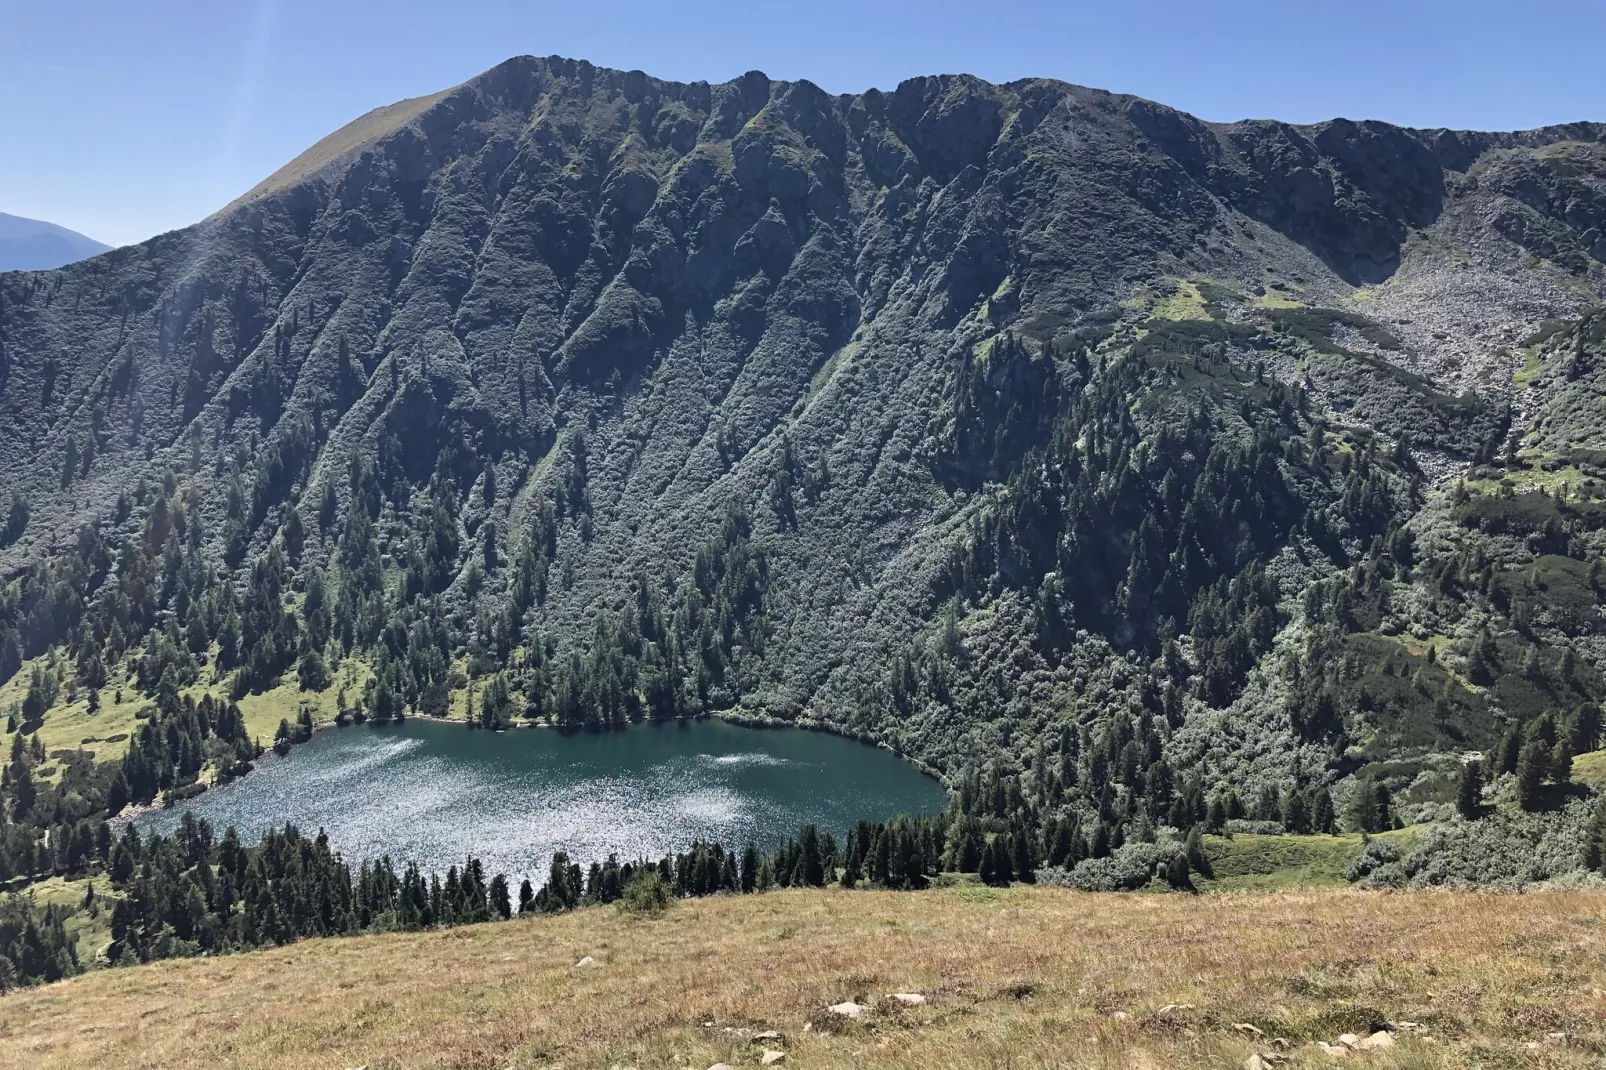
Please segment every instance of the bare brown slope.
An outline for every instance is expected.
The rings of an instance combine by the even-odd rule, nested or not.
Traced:
[[[1397,1048],[1363,1057],[1371,1068],[1601,1064],[1604,968],[1598,945],[1606,897],[1582,891],[1524,895],[1301,893],[1205,896],[1098,896],[1051,890],[970,888],[922,893],[799,891],[683,902],[661,919],[640,921],[600,907],[554,918],[419,934],[313,941],[275,951],[107,971],[6,997],[0,1004],[0,1066],[33,1068],[482,1067],[756,1065],[762,1047],[784,1048],[800,1067],[1237,1067],[1284,1036],[1293,1067],[1326,1064],[1314,1041],[1379,1028],[1386,1019],[1419,1022],[1432,1040],[1402,1028]],[[849,997],[875,1005],[859,1022],[844,1022],[824,1009]],[[885,997],[894,992],[923,992],[928,1004],[903,1008]],[[750,1033],[771,1028],[785,1040],[751,1044]],[[1254,1042],[1236,1023],[1250,1023],[1267,1035]]]
[[[233,201],[217,214],[224,215],[261,199],[286,190],[321,174],[334,175],[351,162],[360,152],[400,129],[457,88],[453,87],[429,95],[411,98],[376,108],[326,136]]]

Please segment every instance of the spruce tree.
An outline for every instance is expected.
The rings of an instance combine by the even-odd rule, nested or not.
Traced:
[[[1204,850],[1199,828],[1195,826],[1190,832],[1185,842],[1185,858],[1191,868],[1208,877],[1212,874],[1208,856]]]
[[[501,874],[496,874],[492,879],[489,886],[489,903],[496,916],[505,919],[510,918],[512,914],[512,905],[510,901],[507,878]]]
[[[1023,829],[1011,835],[1012,857],[1012,868],[1016,877],[1023,883],[1035,883],[1035,872],[1036,864],[1029,834]]]
[[[1360,778],[1356,783],[1350,800],[1349,823],[1355,830],[1368,833],[1378,831],[1377,820],[1377,782],[1369,778]]]
[[[1563,735],[1555,744],[1552,753],[1550,776],[1558,784],[1565,784],[1571,782],[1574,753],[1571,742],[1567,736]]]
[[[875,883],[883,887],[887,886],[890,874],[890,859],[891,847],[889,834],[884,829],[876,836],[873,854],[873,862],[872,877]]]
[[[824,886],[825,880],[825,870],[817,826],[810,824],[803,829],[801,838],[799,867],[801,883],[814,887]]]
[[[758,852],[754,844],[748,844],[743,853],[740,868],[740,885],[742,893],[751,893],[756,890],[757,886],[760,863]]]
[[[1606,868],[1606,799],[1603,799],[1596,807],[1586,834],[1583,858],[1584,868],[1591,871],[1600,871]]]
[[[978,874],[981,881],[987,885],[997,885],[997,851],[993,842],[989,839],[983,846],[978,866]]]
[[[1219,834],[1224,830],[1227,818],[1225,806],[1219,797],[1212,800],[1207,811],[1206,826],[1210,832]]]
[[[1463,764],[1459,781],[1457,797],[1457,809],[1466,820],[1475,820],[1480,817],[1482,810],[1482,767],[1480,761],[1470,761]]]
[[[1308,804],[1304,793],[1296,788],[1290,788],[1284,808],[1284,827],[1290,833],[1302,835],[1310,833],[1310,816]]]
[[[1576,708],[1568,724],[1568,736],[1575,756],[1595,750],[1599,744],[1601,725],[1601,708],[1593,702],[1586,702]]]
[[[1549,747],[1540,739],[1533,739],[1522,747],[1516,770],[1518,804],[1524,811],[1535,811],[1540,808],[1542,801],[1541,789],[1543,780],[1551,765],[1552,755]]]
[[[1324,834],[1332,834],[1336,828],[1336,817],[1331,794],[1325,785],[1317,788],[1313,795],[1311,824],[1313,832]]]

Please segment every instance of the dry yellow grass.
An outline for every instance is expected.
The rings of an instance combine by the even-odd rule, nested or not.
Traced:
[[[636,919],[603,907],[554,918],[428,933],[317,941],[265,952],[101,972],[0,999],[0,1066],[21,1068],[356,1067],[707,1067],[716,1062],[755,1066],[761,1049],[733,1030],[778,1029],[792,1067],[1242,1067],[1275,1036],[1289,1039],[1287,1067],[1327,1065],[1311,1042],[1398,1018],[1424,1024],[1429,1039],[1406,1038],[1394,1050],[1350,1057],[1355,1067],[1602,1066],[1605,896],[1575,890],[1532,894],[1311,892],[1101,896],[1046,889],[987,890],[974,887],[918,893],[796,891],[680,903],[660,919]],[[849,997],[875,1004],[860,1022],[837,1021],[824,1008]],[[926,1006],[890,1007],[887,993],[926,993]],[[1256,1044],[1233,1027],[1243,1021],[1266,1031]],[[1194,1005],[1162,1014],[1163,1004]]]

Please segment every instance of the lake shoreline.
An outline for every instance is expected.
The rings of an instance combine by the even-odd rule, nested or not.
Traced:
[[[472,853],[498,871],[538,877],[557,849],[587,860],[653,856],[685,850],[694,842],[720,842],[733,851],[752,841],[771,851],[811,823],[845,836],[857,820],[940,814],[949,799],[941,784],[885,749],[823,731],[755,732],[755,727],[712,716],[656,723],[665,732],[466,732],[463,720],[410,717],[370,734],[317,732],[286,755],[263,759],[252,772],[163,808],[132,813],[122,823],[167,836],[192,813],[220,829],[234,826],[246,842],[289,823],[309,832],[322,828],[349,859],[407,858],[441,871]]]

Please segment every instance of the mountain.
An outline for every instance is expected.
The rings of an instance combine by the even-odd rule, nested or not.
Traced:
[[[102,709],[97,760],[121,759],[113,800],[146,800],[249,758],[246,729],[183,712],[198,687],[242,703],[274,693],[320,717],[430,712],[593,728],[700,714],[813,725],[885,744],[947,778],[972,809],[985,789],[993,816],[1061,814],[1116,838],[1224,820],[1362,829],[1451,819],[1468,753],[1484,752],[1485,804],[1543,813],[1554,873],[1582,866],[1587,804],[1570,761],[1595,749],[1606,656],[1599,557],[1606,544],[1606,442],[1600,442],[1606,278],[1606,125],[1588,122],[1514,133],[1403,129],[1376,122],[1211,124],[1150,101],[1038,79],[1000,85],[949,75],[844,97],[752,72],[726,84],[678,84],[565,59],[519,57],[451,90],[364,116],[201,224],[49,273],[0,276],[0,493],[9,498],[0,663],[18,730],[75,746],[89,702]]]
[[[0,213],[0,271],[30,271],[49,270],[108,251],[111,247],[70,230],[51,223]]]

